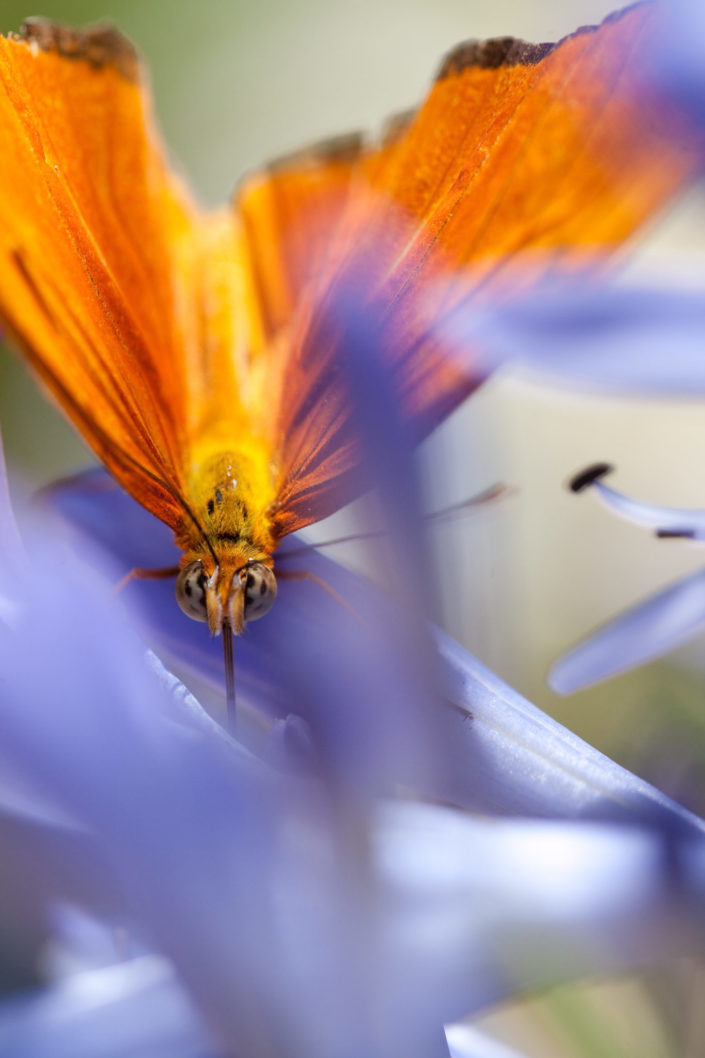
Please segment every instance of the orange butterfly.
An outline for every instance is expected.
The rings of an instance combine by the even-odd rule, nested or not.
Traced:
[[[648,6],[638,5],[552,45],[531,45],[509,38],[463,44],[447,57],[422,108],[393,124],[378,144],[347,136],[280,161],[245,181],[231,206],[207,215],[166,167],[136,52],[113,28],[68,29],[43,19],[29,19],[19,35],[0,40],[0,317],[25,357],[94,451],[128,492],[172,529],[183,555],[175,589],[182,609],[224,636],[232,669],[232,635],[266,612],[277,594],[272,558],[283,536],[327,516],[354,496],[360,457],[336,363],[336,336],[319,326],[327,297],[364,260],[367,301],[383,320],[384,343],[404,417],[421,439],[481,381],[447,359],[435,336],[427,295],[440,276],[472,266],[471,282],[491,288],[506,267],[530,254],[543,254],[544,267],[580,263],[620,244],[682,184],[695,167],[692,153],[663,134],[669,113],[646,95],[634,72],[653,17]]]

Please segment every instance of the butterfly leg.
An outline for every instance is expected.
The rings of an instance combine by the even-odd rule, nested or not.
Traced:
[[[129,571],[117,584],[113,590],[113,594],[116,595],[122,591],[131,581],[138,579],[165,579],[176,576],[179,572],[179,565],[169,567],[154,569],[136,567]]]

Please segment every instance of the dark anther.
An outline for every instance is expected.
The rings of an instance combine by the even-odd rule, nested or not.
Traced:
[[[215,507],[214,501],[213,499],[209,499],[207,504],[207,508],[209,515],[213,516]]]
[[[216,489],[215,494],[215,499],[217,504],[220,505],[222,502],[223,496],[222,498],[222,493],[220,489]]]
[[[694,539],[696,534],[693,530],[673,528],[660,528],[655,531],[655,537],[662,539],[679,538]]]
[[[613,471],[614,467],[610,464],[602,462],[594,464],[575,475],[569,482],[569,489],[575,493],[579,493],[583,491],[595,482]]]

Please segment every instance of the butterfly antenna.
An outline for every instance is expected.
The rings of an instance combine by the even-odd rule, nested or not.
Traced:
[[[225,674],[226,698],[226,703],[228,727],[233,734],[236,726],[236,696],[233,641],[233,633],[229,623],[224,622],[222,632]]]
[[[502,484],[496,484],[469,498],[437,511],[427,513],[423,515],[424,520],[430,523],[452,518],[455,514],[462,514],[481,507],[485,504],[511,495],[512,489]],[[298,547],[289,549],[277,554],[278,562],[312,551],[316,552],[325,548],[346,543],[377,539],[389,535],[388,530],[373,530],[349,534],[320,542],[302,544]]]
[[[316,551],[328,547],[350,542],[358,542],[362,540],[376,539],[388,535],[386,530],[373,531],[366,531],[349,534],[324,541],[307,544],[303,544],[299,547],[289,549],[281,553],[277,553],[277,560],[281,561],[292,557],[296,557],[307,552]]]
[[[440,522],[451,519],[456,515],[461,515],[478,509],[482,509],[485,504],[489,504],[512,495],[514,491],[512,487],[497,483],[478,493],[473,496],[436,511],[428,513],[425,517],[428,522]]]

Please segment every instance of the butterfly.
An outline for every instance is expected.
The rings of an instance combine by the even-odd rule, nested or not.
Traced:
[[[541,262],[535,272],[581,266],[620,246],[693,173],[695,157],[666,107],[639,81],[639,64],[655,20],[649,5],[637,5],[551,45],[505,38],[462,44],[446,57],[422,107],[389,123],[381,137],[343,136],[280,160],[242,181],[230,206],[204,213],[170,169],[157,132],[138,53],[118,31],[105,25],[73,30],[44,19],[28,19],[19,34],[0,39],[0,320],[21,353],[92,449],[127,492],[172,529],[182,557],[176,581],[177,600],[187,615],[225,633],[227,669],[232,670],[232,635],[265,614],[277,597],[274,555],[282,538],[333,513],[359,491],[360,452],[337,362],[340,335],[321,323],[334,292],[352,275],[364,276],[363,305],[374,311],[403,418],[419,441],[479,385],[482,375],[446,356],[435,324],[448,305],[440,279],[466,277],[470,293],[491,290],[524,258]]]

